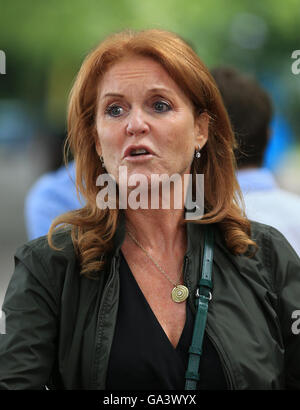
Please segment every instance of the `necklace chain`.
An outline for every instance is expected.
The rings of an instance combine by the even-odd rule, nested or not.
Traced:
[[[182,265],[180,272],[180,274],[177,280],[177,283],[175,283],[171,280],[167,274],[161,267],[153,258],[149,253],[139,242],[133,235],[130,231],[127,230],[128,234],[130,237],[136,244],[138,246],[143,250],[146,255],[155,265],[160,272],[166,276],[166,277],[170,282],[173,286],[177,287],[180,280],[182,274],[183,264]]]

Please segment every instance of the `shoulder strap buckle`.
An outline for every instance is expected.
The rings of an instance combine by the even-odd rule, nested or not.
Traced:
[[[213,300],[212,299],[212,292],[210,291],[208,291],[208,295],[202,294],[204,293],[200,294],[200,292],[199,294],[200,290],[198,287],[196,290],[196,297],[199,298],[200,296],[205,298],[209,301]]]

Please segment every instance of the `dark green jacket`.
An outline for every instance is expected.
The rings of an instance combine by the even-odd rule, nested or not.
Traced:
[[[15,257],[16,267],[6,293],[3,309],[6,315],[6,335],[0,335],[0,389],[41,389],[45,386],[66,389],[105,389],[107,368],[118,308],[119,288],[119,251],[124,235],[124,223],[121,223],[115,238],[115,246],[107,270],[99,273],[99,280],[94,280],[81,276],[68,230],[55,234],[55,244],[65,246],[64,251],[58,252],[49,248],[45,236],[28,243],[17,250]],[[209,305],[207,333],[216,348],[221,360],[229,387],[233,389],[300,389],[300,334],[292,333],[292,312],[300,309],[300,260],[285,238],[275,229],[265,225],[252,222],[252,235],[260,248],[252,259],[245,256],[234,256],[227,250],[217,225],[215,227],[215,239],[213,273],[213,298]],[[187,223],[188,247],[185,257],[184,279],[190,291],[189,303],[194,313],[195,295],[201,263],[203,229],[199,224]]]

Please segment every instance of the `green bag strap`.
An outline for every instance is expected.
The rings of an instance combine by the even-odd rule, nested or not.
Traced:
[[[205,227],[204,248],[202,266],[202,272],[198,288],[196,294],[196,302],[197,312],[195,320],[192,341],[189,351],[189,356],[188,367],[185,376],[186,381],[185,390],[196,390],[199,379],[199,367],[202,350],[203,339],[206,325],[208,306],[209,301],[212,299],[212,274],[213,252],[213,245],[214,241],[213,230],[211,226],[206,225]]]

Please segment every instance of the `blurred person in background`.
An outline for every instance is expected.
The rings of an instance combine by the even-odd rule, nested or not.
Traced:
[[[233,148],[235,140],[228,116],[216,85],[207,68],[193,50],[176,34],[160,30],[147,30],[138,32],[125,31],[108,37],[87,56],[80,69],[70,96],[68,116],[68,142],[76,162],[76,185],[87,202],[83,207],[60,216],[53,223],[48,234],[25,244],[16,251],[15,270],[8,286],[3,306],[6,317],[6,335],[0,335],[0,389],[42,389],[46,386],[58,389],[156,390],[183,390],[185,382],[197,389],[300,389],[300,335],[292,332],[291,314],[299,307],[300,279],[300,260],[283,235],[272,227],[248,220],[239,204],[240,193],[235,173]],[[195,219],[187,218],[185,204],[164,209],[160,191],[158,209],[132,207],[128,198],[132,190],[118,176],[121,165],[127,168],[128,178],[140,175],[147,181],[146,192],[151,200],[153,192],[149,183],[152,175],[179,175],[181,183],[185,175],[190,175],[195,193],[197,175],[204,175],[204,214]],[[117,193],[127,188],[127,207],[100,207],[97,202],[99,192],[98,177],[109,174],[115,178]],[[200,318],[203,340],[199,346],[200,332],[194,332],[195,318],[208,307],[207,319]],[[191,369],[189,358],[197,364],[201,356],[200,366]],[[175,186],[170,184],[171,198],[176,196]]]
[[[253,77],[240,72],[232,67],[219,66],[211,70],[213,76],[221,93],[225,106],[229,115],[238,146],[235,152],[238,170],[237,175],[240,186],[242,190],[246,208],[247,218],[273,226],[284,234],[296,251],[300,256],[300,197],[296,194],[287,191],[280,188],[270,170],[263,166],[264,157],[272,132],[270,125],[273,113],[271,100],[268,94]]]
[[[24,212],[26,229],[28,238],[31,240],[47,234],[52,223],[55,218],[62,214],[72,210],[79,209],[83,204],[83,198],[77,195],[75,181],[75,164],[72,160],[68,165],[68,167],[62,166],[57,170],[49,172],[43,175],[36,181],[27,194],[25,201],[25,207]]]

